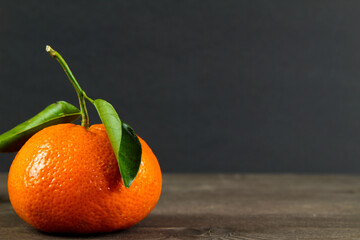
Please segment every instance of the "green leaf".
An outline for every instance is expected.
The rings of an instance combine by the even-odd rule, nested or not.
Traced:
[[[74,106],[64,101],[57,101],[59,102],[50,105],[43,110],[32,118],[18,125],[12,129],[0,135],[0,152],[15,152],[19,150],[29,138],[39,131],[49,126],[58,124],[63,123],[69,123],[74,121],[80,117],[81,115],[80,111]]]
[[[130,177],[125,185],[125,186],[130,187],[131,184],[135,178],[139,170],[141,162],[142,149],[141,144],[135,132],[130,126],[123,122],[122,123],[122,140],[121,142],[119,155],[123,162],[125,162],[126,168],[124,168],[124,171],[126,175],[130,176]]]
[[[135,178],[138,172],[140,167],[142,150],[140,142],[136,134],[132,128],[128,125],[122,122],[119,117],[117,113],[111,104],[104,100],[100,99],[97,99],[93,102],[101,119],[101,120],[104,125],[110,141],[118,162],[119,168],[125,187],[128,189]]]

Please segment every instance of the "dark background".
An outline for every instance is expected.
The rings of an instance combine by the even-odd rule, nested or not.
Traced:
[[[121,118],[130,124],[149,144],[157,156],[164,172],[335,172],[360,173],[360,1],[350,1],[187,1],[43,1],[9,0],[0,2],[0,132],[5,131],[36,114],[48,105],[58,100],[65,100],[77,105],[76,93],[58,63],[45,53],[45,45],[49,44],[64,56],[81,85],[90,97],[106,99],[115,106]],[[1,154],[0,171],[7,171],[15,154]],[[91,123],[99,122],[97,114],[89,104]]]

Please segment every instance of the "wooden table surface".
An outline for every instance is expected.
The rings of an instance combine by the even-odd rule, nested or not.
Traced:
[[[86,236],[58,235],[45,234],[24,223],[14,212],[9,202],[6,185],[7,179],[6,174],[0,174],[0,239],[91,239],[248,239],[282,239],[286,240],[299,239],[360,239],[360,176],[334,175],[287,175],[221,174],[165,174],[163,178],[163,190],[161,198],[155,210],[144,220],[131,229],[112,233]]]

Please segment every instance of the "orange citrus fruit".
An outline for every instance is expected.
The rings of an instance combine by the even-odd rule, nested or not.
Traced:
[[[117,161],[103,124],[94,125],[87,129],[81,126],[72,124],[59,124],[42,130],[29,139],[17,154],[10,168],[8,180],[8,188],[10,200],[15,211],[21,218],[34,227],[46,232],[90,233],[101,232],[108,232],[131,227],[146,217],[155,206],[160,196],[162,184],[162,175],[157,159],[145,141],[139,138],[142,148],[141,165],[137,176],[129,188],[124,187],[119,170]]]

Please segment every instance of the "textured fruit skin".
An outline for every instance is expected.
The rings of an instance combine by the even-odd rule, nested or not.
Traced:
[[[128,189],[124,187],[119,171],[116,158],[104,128],[103,124],[93,125],[87,130],[83,127],[72,124],[59,124],[42,130],[29,139],[17,154],[11,166],[8,178],[8,188],[11,204],[18,215],[25,221],[39,230],[46,232],[86,233],[108,232],[131,227],[147,216],[155,206],[161,194],[162,180],[162,175],[157,159],[146,143],[139,137],[143,149],[140,169],[136,178]]]

